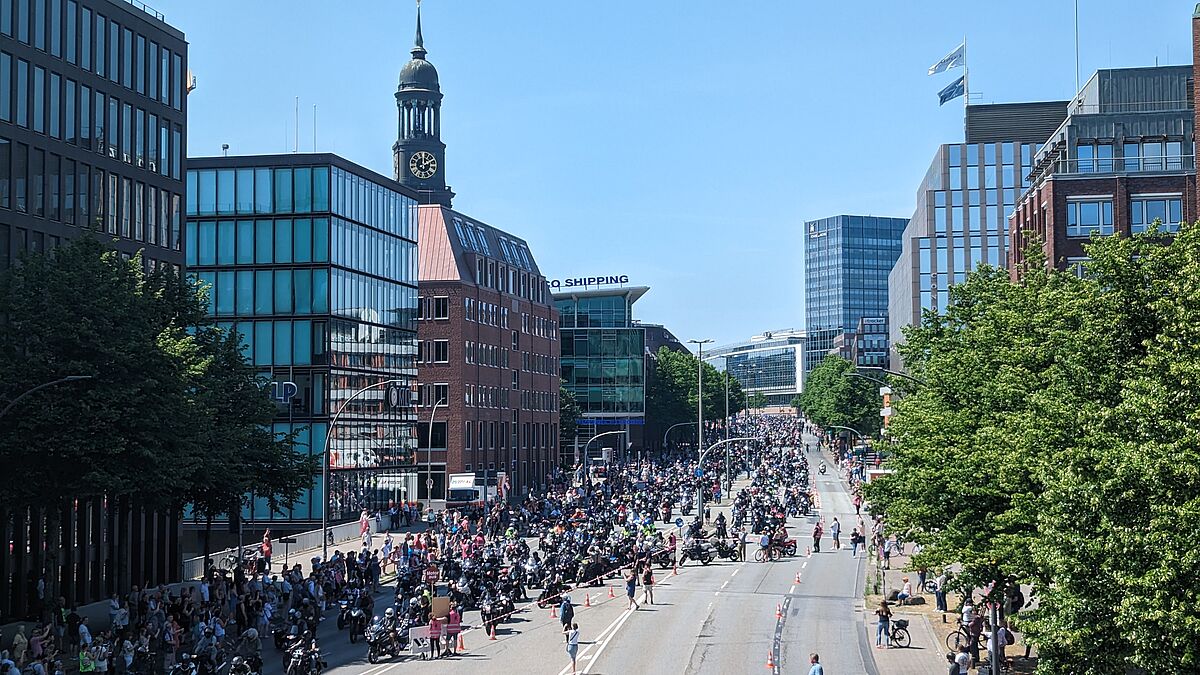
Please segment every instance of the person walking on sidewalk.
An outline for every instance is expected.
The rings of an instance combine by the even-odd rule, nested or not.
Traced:
[[[810,653],[810,663],[812,664],[808,675],[824,675],[823,667],[820,663],[820,658],[818,653]]]
[[[831,526],[830,531],[833,542],[833,546],[834,550],[840,550],[840,537],[841,527],[840,523],[836,517],[834,517]]]
[[[937,611],[945,613],[947,610],[947,584],[949,579],[948,572],[944,570],[935,578],[935,598]]]
[[[562,624],[564,636],[567,637],[571,626],[574,614],[574,609],[569,595],[564,595],[559,610],[560,619]]]
[[[890,623],[892,615],[889,604],[886,600],[882,600],[879,607],[875,611],[877,618],[877,626],[876,649],[890,648]]]
[[[269,573],[271,569],[271,561],[273,549],[270,529],[266,529],[264,533],[260,549],[261,557],[264,562],[264,571]]]

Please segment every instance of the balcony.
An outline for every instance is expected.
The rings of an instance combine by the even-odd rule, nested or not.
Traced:
[[[1118,175],[1193,173],[1195,169],[1195,155],[1162,155],[1164,156],[1060,159],[1050,161],[1042,173],[1042,177],[1061,176]]]

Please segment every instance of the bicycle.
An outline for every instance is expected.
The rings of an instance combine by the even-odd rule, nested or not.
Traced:
[[[908,629],[909,621],[905,619],[893,619],[891,622],[890,637],[891,645],[903,648],[909,647],[911,643],[911,637]]]
[[[756,562],[765,562],[768,560],[772,562],[778,561],[782,558],[783,552],[780,547],[773,545],[766,549],[760,547],[755,553],[754,557]]]
[[[956,653],[963,644],[969,646],[973,644],[974,638],[962,623],[961,619],[956,621],[957,627],[956,631],[949,634],[946,639],[947,648]]]

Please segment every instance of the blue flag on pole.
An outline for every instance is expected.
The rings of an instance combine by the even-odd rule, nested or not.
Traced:
[[[960,67],[965,65],[965,41],[949,54],[929,68],[928,75],[934,75],[943,72],[952,68]]]
[[[964,95],[965,91],[965,75],[957,79],[938,93],[939,101],[939,105],[943,105],[947,102]]]

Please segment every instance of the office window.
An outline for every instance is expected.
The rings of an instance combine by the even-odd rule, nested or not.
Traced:
[[[274,273],[269,270],[257,270],[254,274],[255,278],[254,315],[261,316],[273,314],[273,295],[278,292],[277,287],[273,283]],[[290,286],[287,293],[288,307],[290,307]],[[290,282],[290,275],[287,280]]]
[[[134,129],[134,160],[137,167],[145,167],[145,131],[146,115],[144,110],[139,108],[135,110]]]
[[[155,42],[151,41],[149,44],[149,52],[146,59],[146,65],[148,69],[147,79],[148,83],[148,87],[147,96],[155,101],[159,100],[159,80],[158,76],[159,68],[159,45]]]
[[[81,9],[79,27],[80,44],[79,51],[79,66],[86,71],[91,71],[92,67],[92,36],[93,32],[92,13],[90,9],[85,7]]]
[[[449,359],[449,342],[446,340],[433,340],[433,361],[437,363],[448,363]]]
[[[216,195],[215,199],[216,203],[216,212],[219,214],[232,214],[234,211],[234,197],[235,173],[233,169],[221,169],[216,172],[217,176]]]
[[[294,171],[294,212],[299,213],[308,213],[312,211],[312,169],[308,168],[296,168]]]
[[[170,104],[170,60],[171,52],[167,47],[163,46],[160,50],[159,69],[160,76],[159,99],[163,104]]]
[[[258,220],[255,225],[256,231],[255,262],[261,264],[268,264],[273,262],[274,233],[273,232],[273,221],[269,220]]]
[[[289,263],[293,261],[292,258],[293,247],[292,242],[292,221],[288,219],[275,220],[275,245],[274,250],[275,262],[284,263]]]
[[[45,69],[35,66],[33,71],[32,114],[32,129],[37,132],[45,132],[45,77],[46,73]]]
[[[1182,200],[1180,195],[1168,195],[1164,196],[1156,195],[1150,196],[1134,195],[1130,201],[1130,212],[1131,232],[1136,233],[1148,231],[1157,220],[1160,224],[1158,230],[1164,232],[1177,232],[1182,221]]]
[[[177,110],[181,110],[181,98],[184,85],[182,74],[182,62],[181,55],[177,54],[172,54],[172,78],[171,101],[172,107]]]
[[[292,212],[293,208],[293,178],[291,169],[274,169],[274,192],[275,210],[280,213],[285,213]]]
[[[44,190],[45,184],[44,175],[45,155],[44,151],[36,148],[30,151],[29,173],[30,181],[29,189],[30,197],[30,213],[37,216],[45,216],[45,208]]]
[[[28,127],[28,111],[29,101],[28,90],[29,84],[29,63],[22,59],[17,59],[16,66],[16,122],[19,126]]]
[[[236,228],[237,232],[236,259],[236,264],[252,264],[254,261],[254,222],[249,220],[237,221]]]
[[[254,179],[254,169],[236,169],[236,190],[235,209],[238,214],[249,214],[254,212],[254,200],[255,196]]]
[[[449,298],[444,296],[433,298],[433,319],[438,320],[442,320],[449,319]]]
[[[140,94],[145,95],[145,81],[146,77],[145,60],[146,41],[145,37],[140,34],[136,36],[135,49],[132,58],[128,59],[132,64],[135,76],[136,91]]]
[[[63,98],[64,104],[64,116],[65,124],[64,137],[67,142],[71,144],[77,144],[77,124],[76,107],[78,90],[77,89],[77,83],[70,79],[65,80],[66,86]]]
[[[123,162],[131,162],[132,158],[132,130],[133,124],[131,104],[125,103],[122,106],[121,129],[121,149]]]
[[[46,14],[46,0],[33,0],[34,4],[33,13],[33,44],[35,48],[45,50]]]
[[[1113,234],[1112,205],[1111,200],[1073,200],[1067,202],[1067,236],[1072,237],[1087,237],[1095,235],[1103,236]]]
[[[108,24],[108,48],[107,61],[108,59],[107,71],[109,80],[115,83],[119,83],[121,73],[119,52],[120,44],[120,27],[115,21],[110,20]]]

